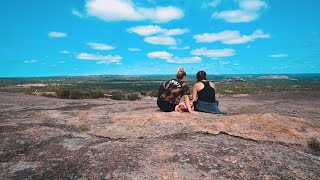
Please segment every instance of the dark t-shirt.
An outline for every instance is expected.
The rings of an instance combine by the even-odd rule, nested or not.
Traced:
[[[186,82],[181,80],[173,79],[171,80],[166,82],[164,85],[165,88],[164,91],[160,97],[163,101],[175,104],[179,104],[180,102],[181,97],[184,95],[190,95],[190,91],[188,86]]]

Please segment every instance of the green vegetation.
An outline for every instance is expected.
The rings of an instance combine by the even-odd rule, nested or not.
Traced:
[[[55,77],[33,78],[0,78],[0,91],[34,94],[50,97],[56,97],[66,99],[75,99],[102,98],[106,94],[114,99],[121,100],[135,100],[140,98],[140,95],[147,96],[157,96],[159,86],[164,82],[175,77],[174,75],[158,76],[121,76],[111,75],[109,76],[94,76],[72,77]],[[274,76],[262,75],[211,75],[207,78],[215,83],[219,94],[223,95],[246,94],[252,94],[272,92],[289,92],[312,91],[320,91],[320,74],[295,74],[291,75]],[[195,75],[188,75],[188,83],[191,89],[195,81]]]
[[[91,131],[90,130],[90,128],[87,122],[83,122],[85,123],[80,124],[79,128],[81,132]]]
[[[320,142],[315,138],[311,138],[308,142],[308,147],[313,151],[319,154],[320,154]]]

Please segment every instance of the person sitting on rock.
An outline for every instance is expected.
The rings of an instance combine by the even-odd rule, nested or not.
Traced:
[[[163,111],[168,112],[175,111],[179,112],[188,111],[191,113],[198,113],[193,110],[193,106],[189,99],[190,91],[186,81],[186,73],[183,68],[179,68],[176,76],[177,78],[176,79],[172,79],[166,82],[162,85],[160,86],[158,94],[157,103],[158,107]],[[180,102],[180,100],[183,96],[185,102]]]
[[[218,107],[218,101],[216,101],[215,92],[216,94],[216,88],[214,83],[210,81],[207,80],[206,73],[205,71],[200,71],[196,74],[197,82],[193,87],[192,94],[192,101],[195,106],[195,110],[198,111],[210,113],[219,114],[225,114],[227,113],[221,111]]]

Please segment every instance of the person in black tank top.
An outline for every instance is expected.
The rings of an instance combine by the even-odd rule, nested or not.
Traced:
[[[204,88],[197,92],[198,99],[196,100],[204,102],[213,103],[216,101],[215,98],[215,89],[210,86],[209,81],[200,81],[204,84]]]
[[[194,85],[192,93],[193,102],[195,106],[195,110],[203,112],[218,114],[226,114],[226,113],[221,111],[218,107],[218,102],[215,97],[216,89],[214,83],[207,80],[205,71],[199,71],[197,74],[197,80],[198,82]]]

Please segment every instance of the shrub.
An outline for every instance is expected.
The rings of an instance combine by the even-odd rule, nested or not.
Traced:
[[[83,93],[77,90],[72,91],[70,93],[70,97],[69,95],[70,99],[81,99],[83,95]]]
[[[63,90],[59,90],[57,93],[58,98],[67,99],[70,97],[70,90],[64,89]]]
[[[119,100],[124,100],[125,98],[123,94],[121,93],[112,93],[112,99]]]
[[[133,100],[131,101],[136,100],[140,99],[139,94],[140,93],[131,93],[133,94],[128,94],[128,100]]]
[[[308,147],[315,152],[320,153],[320,142],[315,138],[311,138],[308,142]]]
[[[148,91],[146,94],[147,96],[156,97],[158,96],[158,91],[156,90],[150,90],[152,91]]]
[[[104,97],[104,93],[100,91],[92,91],[94,92],[90,92],[90,98],[96,99]]]
[[[124,93],[126,94],[121,93],[117,92],[119,93],[113,93],[112,99],[119,100],[136,100],[140,99],[139,94],[140,93]]]

